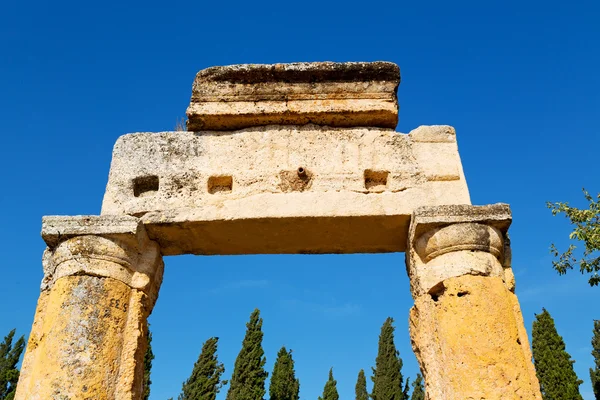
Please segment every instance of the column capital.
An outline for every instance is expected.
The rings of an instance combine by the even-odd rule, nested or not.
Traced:
[[[45,290],[51,287],[61,277],[81,274],[113,278],[121,281],[132,288],[143,291],[150,297],[152,305],[156,299],[162,279],[163,263],[159,245],[149,239],[143,225],[139,219],[131,216],[107,216],[47,216],[42,218],[42,237],[48,246],[43,257],[44,276],[41,289]],[[93,259],[94,263],[86,262]]]
[[[420,207],[413,212],[409,231],[409,239],[406,255],[406,264],[411,283],[411,290],[414,298],[434,290],[438,284],[449,278],[465,275],[499,276],[508,281],[512,282],[512,274],[505,279],[505,269],[510,268],[510,247],[507,232],[512,220],[510,206],[500,203],[486,206],[454,205]],[[475,257],[479,262],[472,262]]]

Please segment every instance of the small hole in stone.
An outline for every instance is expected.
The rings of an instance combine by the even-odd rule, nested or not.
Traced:
[[[462,297],[469,294],[469,292],[468,291],[464,291],[462,292],[458,292],[457,295],[458,297]]]
[[[218,176],[211,176],[208,180],[208,192],[211,194],[232,192],[232,187],[233,181],[232,176],[228,175],[222,175]]]
[[[429,290],[429,294],[434,302],[438,302],[439,297],[443,295],[446,289],[442,281],[434,286]]]
[[[521,345],[521,343],[520,338],[517,338],[517,344]]]
[[[388,171],[378,171],[368,169],[364,171],[364,178],[365,188],[370,191],[375,192],[381,192],[386,190],[387,185],[387,181],[389,173]]]
[[[279,188],[284,192],[293,192],[291,191],[302,192],[311,188],[312,181],[312,175],[311,171],[301,166],[295,170],[281,171],[279,174],[280,181]]]
[[[134,196],[137,197],[143,196],[159,190],[159,177],[155,175],[150,175],[146,176],[138,177],[133,180],[133,186]]]

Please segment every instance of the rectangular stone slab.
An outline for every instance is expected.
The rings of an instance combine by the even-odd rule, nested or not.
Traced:
[[[411,235],[416,238],[426,231],[436,228],[452,224],[465,223],[481,223],[490,225],[500,230],[502,234],[506,234],[512,221],[512,213],[508,204],[500,203],[482,206],[458,205],[443,205],[435,207],[424,206],[415,209],[411,226]]]
[[[164,255],[189,253],[196,254],[323,253],[390,252],[405,250],[409,222],[412,211],[422,205],[471,204],[458,152],[454,129],[447,126],[423,126],[406,135],[383,128],[335,128],[307,125],[248,128],[230,133],[208,132],[182,132],[138,133],[121,136],[115,146],[101,215],[127,214],[141,218],[151,239],[158,241]]]
[[[191,101],[187,111],[188,120],[187,127],[189,131],[214,130],[234,130],[254,126],[292,124],[297,125],[309,123],[339,127],[365,126],[395,128],[398,118],[398,108],[396,91],[400,81],[400,73],[397,65],[389,62],[358,62],[348,63],[317,62],[309,63],[275,64],[271,65],[253,64],[212,67],[198,72],[193,84]]]
[[[73,237],[87,235],[137,235],[141,227],[139,219],[128,215],[124,215],[94,216],[86,215],[84,216],[44,216],[42,219],[42,230],[41,234],[43,239],[50,248],[54,248],[59,242]]]
[[[377,253],[403,251],[402,233],[408,229],[409,219],[404,215],[387,216],[301,217],[204,220],[200,218],[192,219],[188,218],[191,214],[181,212],[165,218],[164,213],[151,213],[142,218],[146,226],[150,237],[159,243],[163,255],[193,254],[210,255],[276,254]]]

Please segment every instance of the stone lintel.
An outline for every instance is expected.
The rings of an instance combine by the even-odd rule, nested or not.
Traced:
[[[195,254],[200,255],[286,254],[317,254],[378,253],[403,251],[407,231],[410,220],[409,215],[376,215],[325,217],[272,217],[241,219],[232,218],[211,220],[198,215],[191,217],[193,210],[181,210],[176,213],[150,213],[142,217],[151,239],[159,243],[163,255]]]
[[[317,62],[309,63],[275,64],[270,65],[250,64],[208,68],[198,73],[193,84],[191,102],[187,111],[189,131],[212,130],[235,130],[254,126],[292,124],[300,125],[309,123],[339,127],[365,126],[395,128],[398,117],[398,108],[396,91],[400,81],[400,72],[398,66],[389,62],[352,62],[348,63]]]
[[[460,181],[447,181],[399,191],[366,194],[347,191],[268,193],[224,201],[218,205],[207,203],[199,207],[162,210],[147,213],[141,217],[150,238],[160,244],[163,255],[192,254],[212,255],[217,254],[232,254],[359,253],[401,252],[405,250],[411,212],[424,201],[441,204],[452,199],[468,202],[468,198],[462,196],[462,185]]]
[[[414,209],[424,205],[471,204],[460,160],[454,129],[448,126],[422,126],[406,134],[380,128],[336,128],[306,125],[302,126],[274,126],[249,128],[230,133],[188,132],[137,133],[122,136],[115,144],[110,172],[102,207],[102,215],[133,215],[141,218],[150,238],[160,243],[163,255],[183,254],[340,253],[405,251],[409,222]]]

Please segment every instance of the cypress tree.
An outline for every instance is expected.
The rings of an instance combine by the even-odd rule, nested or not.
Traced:
[[[187,381],[183,383],[182,393],[177,400],[215,400],[218,393],[223,385],[228,382],[221,380],[221,376],[225,370],[223,364],[218,361],[216,352],[217,352],[218,337],[212,337],[203,344],[201,352],[194,366],[191,374]]]
[[[265,381],[268,375],[264,368],[266,360],[262,346],[263,333],[261,329],[263,320],[260,317],[260,311],[256,308],[250,316],[250,320],[246,325],[247,328],[245,337],[242,344],[242,348],[236,360],[226,400],[262,400],[265,394]]]
[[[600,400],[600,320],[594,320],[594,325],[592,342],[592,354],[594,358],[595,364],[595,369],[590,368],[590,376],[593,389],[596,400]]]
[[[155,357],[153,353],[151,344],[152,340],[152,334],[148,328],[147,343],[147,350],[144,357],[144,368],[143,385],[142,400],[148,400],[150,395],[150,386],[152,382],[150,378],[151,371],[152,365],[152,361]]]
[[[417,376],[415,380],[412,384],[413,388],[413,391],[411,396],[411,400],[423,400],[425,399],[425,395],[423,382],[423,378],[421,374],[417,372]]]
[[[24,349],[25,343],[24,337],[22,336],[13,344],[14,335],[16,331],[13,328],[0,344],[0,400],[12,400],[14,397],[19,376],[19,371],[16,366]]]
[[[332,367],[329,372],[329,377],[324,387],[323,396],[318,398],[320,400],[339,400],[339,396],[336,385],[337,385],[337,382],[333,377]]]
[[[370,397],[374,400],[408,400],[408,379],[403,391],[403,378],[401,370],[403,364],[394,343],[394,332],[393,319],[388,317],[382,326],[379,338],[378,353],[376,360],[376,366],[372,370],[373,391]]]
[[[533,323],[532,336],[532,349],[536,371],[544,400],[583,400],[579,392],[579,385],[583,382],[578,379],[573,367],[574,361],[570,360],[570,356],[566,351],[566,347],[562,337],[557,332],[554,321],[547,310],[543,309],[542,313],[535,315],[536,319]]]
[[[362,368],[359,372],[356,385],[355,388],[355,399],[358,400],[368,400],[369,396],[367,391],[365,374],[363,369]]]
[[[274,367],[269,388],[270,400],[299,400],[299,380],[295,377],[294,362],[292,358],[292,349],[288,352],[285,347],[282,347],[279,352]]]

